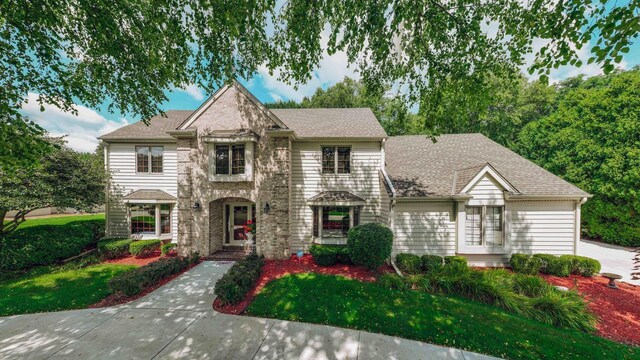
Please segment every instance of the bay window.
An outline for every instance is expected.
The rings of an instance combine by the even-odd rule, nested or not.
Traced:
[[[465,211],[466,215],[465,222],[465,246],[503,246],[503,215],[504,211],[502,206],[466,206]]]
[[[169,204],[129,204],[130,230],[131,234],[151,235],[157,237],[171,234],[171,226],[172,206]]]
[[[348,231],[353,227],[358,225],[360,214],[359,207],[355,206],[313,206],[313,236],[316,238],[329,241],[336,240],[346,240]]]

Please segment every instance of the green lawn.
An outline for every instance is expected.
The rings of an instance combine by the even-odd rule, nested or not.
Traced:
[[[107,285],[108,280],[121,273],[137,267],[132,265],[100,264],[78,269],[57,271],[52,267],[48,266],[36,268],[17,278],[0,282],[0,316],[49,311],[55,311],[84,308],[103,299],[110,294]]]
[[[18,227],[19,229],[43,225],[64,225],[76,221],[99,220],[104,220],[106,216],[102,213],[100,214],[92,214],[76,215],[62,216],[39,218],[35,218],[29,219],[29,218]]]
[[[617,343],[575,330],[561,329],[505,312],[494,307],[459,298],[433,295],[415,291],[388,290],[373,283],[366,283],[335,276],[312,274],[287,275],[268,284],[249,306],[247,313],[256,316],[330,325],[356,329],[396,336],[512,359],[640,359],[640,349]]]

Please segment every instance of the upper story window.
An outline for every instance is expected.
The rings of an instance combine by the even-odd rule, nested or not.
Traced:
[[[503,206],[466,206],[465,237],[466,241],[465,245],[470,246],[503,246]]]
[[[322,174],[350,174],[350,158],[351,148],[347,146],[322,146]]]
[[[245,144],[217,144],[215,147],[215,175],[239,175],[245,173]]]
[[[163,173],[163,150],[164,150],[162,146],[136,146],[136,172],[141,173]]]

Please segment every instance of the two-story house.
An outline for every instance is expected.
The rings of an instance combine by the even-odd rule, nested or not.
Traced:
[[[574,254],[580,233],[580,206],[590,195],[479,134],[442,135],[434,142],[424,136],[388,137],[370,109],[268,109],[240,84],[236,82],[221,88],[194,111],[167,111],[167,117],[152,118],[150,127],[140,122],[128,125],[101,137],[105,144],[105,161],[112,178],[106,207],[107,235],[111,237],[138,235],[144,238],[167,239],[176,242],[181,253],[196,251],[206,255],[242,245],[246,239],[245,226],[250,220],[256,224],[256,250],[268,258],[284,258],[315,243],[344,244],[349,228],[363,223],[378,222],[389,226],[394,234],[394,253],[404,252],[467,256],[471,262],[480,265],[504,265],[512,252]]]

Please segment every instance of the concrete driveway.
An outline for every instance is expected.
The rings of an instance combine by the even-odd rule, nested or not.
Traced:
[[[230,267],[232,263],[207,261],[200,264],[157,290],[134,302],[119,307],[68,311],[14,316],[0,319],[0,359],[234,359],[471,359],[492,359],[483,355],[382,335],[327,326],[222,314],[212,310],[214,284]]]
[[[618,274],[624,277],[621,281],[636,285],[640,285],[640,280],[632,280],[632,273],[636,272],[640,272],[640,270],[634,268],[640,264],[640,262],[636,263],[634,258],[640,254],[636,248],[625,247],[607,244],[599,242],[586,240],[582,239],[578,245],[577,251],[579,255],[590,257],[599,260],[602,266],[601,272],[609,272]]]

